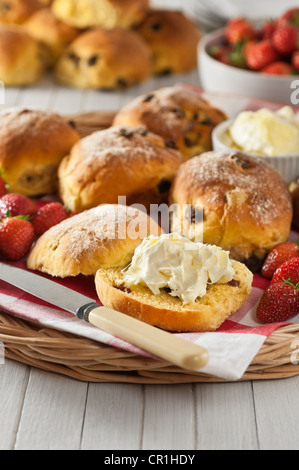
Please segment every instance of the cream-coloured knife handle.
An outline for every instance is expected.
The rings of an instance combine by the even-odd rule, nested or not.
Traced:
[[[208,352],[203,348],[163,330],[157,328],[135,319],[129,316],[104,307],[97,307],[89,313],[89,322],[95,326],[115,336],[139,347],[168,362],[190,371],[200,370],[207,365],[209,358]]]

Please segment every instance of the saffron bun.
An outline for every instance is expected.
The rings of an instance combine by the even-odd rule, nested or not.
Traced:
[[[167,141],[173,141],[179,150],[184,154],[186,158],[190,158],[204,152],[212,150],[212,131],[217,125],[227,119],[225,113],[220,110],[215,108],[200,96],[200,94],[190,88],[173,86],[175,87],[165,87],[139,96],[131,101],[120,110],[116,115],[113,122],[114,125],[146,126],[148,130],[161,136]]]
[[[66,24],[54,16],[50,8],[43,8],[34,13],[24,24],[23,26],[29,35],[38,41],[42,42],[48,48],[50,57],[50,65],[54,65],[61,56],[65,50],[75,39],[80,33],[78,29]]]
[[[258,271],[269,251],[279,243],[287,241],[290,233],[293,214],[292,202],[290,194],[285,182],[276,170],[260,159],[236,153],[207,152],[186,162],[180,166],[171,189],[170,203],[175,205],[176,209],[172,215],[171,229],[191,239],[201,233],[203,242],[219,246],[230,253],[233,259],[243,262],[253,271]],[[186,222],[185,205],[190,205],[193,209],[194,214],[198,213],[197,221],[191,218]]]
[[[197,68],[198,45],[200,40],[200,33],[198,27],[194,22],[181,12],[161,9],[151,9],[142,23],[137,27],[137,31],[147,43],[152,51],[154,64],[154,73],[157,75],[166,75],[176,73],[183,73]]]
[[[24,108],[9,108],[0,112],[0,169],[10,191],[33,197],[56,192],[57,188],[57,172],[58,166],[62,159],[79,139],[77,132],[59,115],[43,111]]]
[[[43,45],[30,36],[26,32],[21,26],[15,25],[0,25],[0,80],[7,86],[25,86],[33,84],[41,79],[49,66],[49,56]]]
[[[108,205],[97,207],[69,218],[44,233],[37,241],[29,255],[27,261],[28,268],[46,273],[52,276],[61,278],[77,276],[81,274],[87,276],[94,276],[100,267],[125,267],[130,261],[136,248],[147,236],[152,235],[159,236],[162,232],[160,226],[144,212],[136,208],[119,205]]]
[[[0,23],[5,24],[22,24],[33,14],[44,6],[42,2],[38,0],[11,0],[7,1],[1,1],[0,8]]]
[[[73,26],[85,29],[91,27],[112,28],[116,26],[126,28],[130,28],[138,24],[145,16],[149,7],[149,0],[54,0],[52,4],[52,8],[55,15],[62,20]]]
[[[133,31],[120,28],[115,28],[111,29],[94,29],[83,33],[76,39],[72,43],[65,51],[56,65],[55,70],[55,76],[58,81],[69,86],[88,89],[123,89],[146,81],[152,74],[152,64],[151,51],[140,35]]]
[[[81,212],[102,204],[117,204],[120,197],[126,197],[126,205],[141,204],[147,209],[153,204],[160,204],[168,201],[170,187],[178,168],[185,160],[182,154],[167,143],[159,136],[148,132],[146,128],[138,128],[127,126],[116,126],[96,132],[78,142],[61,162],[58,172],[59,186],[59,194],[66,207],[75,212]]]
[[[128,288],[124,283],[122,269],[118,267],[105,267],[98,270],[95,277],[95,282],[97,293],[104,306],[114,309],[144,322],[172,332],[202,332],[215,331],[233,313],[240,309],[248,297],[252,289],[253,275],[242,263],[232,261],[235,270],[234,281],[226,284],[210,284],[205,296],[188,305],[184,305],[178,297],[171,296],[166,290],[162,290],[160,295],[154,295],[148,287],[139,285]]]
[[[293,224],[296,229],[299,230],[299,178],[296,182],[292,183],[290,187],[290,191],[292,196],[293,206],[294,211],[293,220]]]

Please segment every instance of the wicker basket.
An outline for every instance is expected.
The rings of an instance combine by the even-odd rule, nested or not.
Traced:
[[[226,382],[219,378],[199,373],[191,373],[169,364],[137,355],[87,339],[70,334],[47,328],[41,328],[5,313],[0,312],[0,339],[5,345],[5,357],[44,370],[60,374],[80,381],[100,383],[107,382],[145,384],[167,384],[213,382]],[[294,350],[293,345],[297,343],[299,349],[299,325],[293,325],[278,329],[267,339],[261,349],[248,368],[241,381],[250,380],[288,378],[299,374],[299,366],[291,363],[291,356]]]
[[[43,370],[60,374],[80,381],[100,383],[107,382],[145,384],[169,384],[211,382],[226,382],[223,380],[206,374],[192,373],[166,363],[137,355],[87,339],[48,328],[42,328],[14,317],[4,312],[0,312],[0,339],[5,345],[5,357]],[[248,368],[241,381],[250,380],[288,378],[299,374],[299,365],[290,363],[295,344],[299,350],[299,325],[293,325],[278,329],[266,340],[263,346]],[[80,136],[84,137],[96,131],[110,127],[114,116],[113,111],[104,113],[88,113],[75,116],[69,116],[65,119],[74,121]]]

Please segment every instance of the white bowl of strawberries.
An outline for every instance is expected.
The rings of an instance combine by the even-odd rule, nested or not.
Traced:
[[[222,29],[204,36],[199,45],[199,72],[201,85],[206,91],[213,92],[230,93],[282,103],[295,105],[299,104],[299,7],[288,11],[278,19],[266,21],[261,21],[259,25],[255,25],[245,18],[234,18]]]

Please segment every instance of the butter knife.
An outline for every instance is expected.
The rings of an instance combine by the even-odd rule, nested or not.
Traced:
[[[209,354],[204,348],[172,334],[114,310],[99,305],[92,299],[37,274],[0,262],[0,280],[16,287],[36,297],[73,314],[80,320],[87,322],[100,329],[132,344],[162,359],[183,369],[191,371],[198,371],[205,367],[209,360]]]

